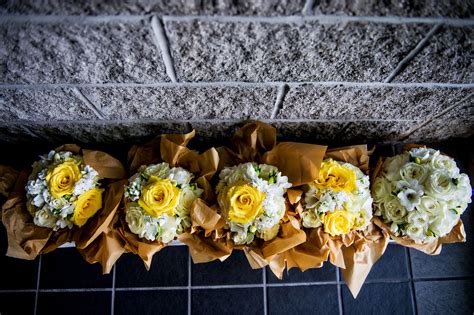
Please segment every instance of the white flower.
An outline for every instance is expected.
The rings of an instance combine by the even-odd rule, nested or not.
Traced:
[[[386,178],[390,181],[394,181],[398,179],[400,177],[399,172],[400,168],[406,163],[408,162],[409,158],[407,154],[404,154],[393,157],[387,158],[384,163],[383,166],[383,172]]]
[[[429,161],[431,157],[436,151],[432,149],[422,148],[412,148],[409,153],[411,156],[415,161],[419,161],[419,163],[425,163]]]
[[[458,167],[453,159],[447,156],[440,154],[438,154],[432,157],[431,163],[430,163],[433,169],[439,170],[447,172],[449,177],[454,178],[458,177],[460,172]]]
[[[392,197],[387,200],[383,201],[380,205],[380,206],[382,213],[389,221],[397,223],[403,223],[406,215],[407,213],[407,209],[401,205],[399,199],[394,197]]]
[[[451,199],[452,195],[456,188],[451,178],[448,173],[442,170],[434,170],[428,178],[425,185],[426,187],[426,194],[430,195],[438,199],[447,200]]]
[[[175,182],[179,185],[184,185],[189,184],[194,176],[193,175],[193,174],[184,169],[180,167],[175,167],[170,170],[168,177],[170,180]]]
[[[374,182],[373,184],[372,191],[374,202],[381,202],[387,199],[391,196],[391,185],[389,181],[383,177],[377,177]]]
[[[144,214],[140,208],[141,207],[133,206],[129,206],[128,210],[127,208],[125,219],[129,227],[131,232],[143,237],[145,230],[145,221]]]
[[[165,214],[160,217],[160,227],[161,229],[160,238],[163,243],[167,243],[173,240],[177,234],[177,228],[179,224],[179,220],[174,216],[170,216]]]
[[[443,212],[447,207],[447,206],[446,202],[442,201],[438,201],[438,200],[430,196],[422,196],[420,200],[420,204],[416,207],[419,211],[428,213],[428,214],[436,216]]]
[[[441,237],[447,235],[451,230],[454,226],[459,218],[459,215],[456,214],[450,210],[446,210],[448,211],[445,211],[441,214],[437,216],[435,220],[430,224],[429,228],[437,237]]]
[[[143,233],[143,236],[140,237],[145,237],[147,240],[154,241],[156,240],[156,237],[158,233],[158,227],[156,223],[152,222],[146,222],[145,225]]]
[[[169,174],[170,170],[169,165],[168,163],[160,163],[158,164],[154,164],[147,166],[143,169],[139,168],[139,173],[143,173],[146,177],[147,178],[151,176],[156,176],[160,178],[167,178]]]
[[[39,210],[35,213],[34,218],[34,223],[39,226],[44,227],[50,228],[54,228],[57,220],[53,214],[46,210]]]
[[[407,181],[411,180],[415,180],[419,183],[423,183],[426,178],[428,174],[428,169],[421,165],[416,163],[411,162],[406,164],[400,169],[400,174],[402,179]]]
[[[190,212],[193,202],[201,195],[202,191],[201,189],[197,189],[193,190],[188,186],[186,186],[181,189],[180,196],[177,206],[175,210],[177,215],[180,217],[188,216]]]
[[[406,228],[406,234],[412,239],[416,241],[422,241],[424,238],[424,233],[423,228],[417,225],[409,224]]]
[[[397,195],[400,201],[400,204],[404,207],[409,211],[411,211],[415,209],[415,207],[419,205],[421,200],[422,193],[420,193],[412,189],[408,188],[399,192]]]
[[[44,205],[45,201],[43,196],[42,194],[38,194],[37,197],[36,195],[32,201],[32,204],[38,208],[40,208]]]
[[[413,211],[409,213],[407,217],[407,222],[410,224],[418,226],[423,228],[424,226],[428,224],[429,218],[428,214],[417,211]]]
[[[322,221],[320,219],[318,215],[317,215],[312,211],[305,211],[303,212],[302,213],[302,223],[304,227],[310,228],[314,228],[318,227],[322,225]]]

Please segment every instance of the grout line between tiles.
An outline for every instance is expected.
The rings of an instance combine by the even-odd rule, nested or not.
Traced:
[[[410,282],[411,300],[414,311],[415,314],[419,314],[418,313],[415,288],[413,276],[413,271],[411,259],[411,254],[409,248],[405,248],[406,252],[406,260],[408,268],[410,278]]]
[[[266,271],[266,267],[263,267],[262,270],[262,274],[263,292],[263,299],[264,315],[267,315],[268,313],[268,305],[267,290],[267,286]]]
[[[112,288],[66,288],[64,289],[40,289],[39,292],[46,293],[53,293],[72,292],[109,292],[113,291]]]
[[[188,253],[188,288],[187,292],[188,296],[187,305],[188,315],[191,315],[192,313],[191,293],[192,281],[191,282],[192,277],[192,269],[191,256],[189,252]]]
[[[336,271],[337,287],[338,303],[339,315],[343,315],[344,314],[342,298],[341,278],[340,274],[340,270],[337,266],[336,268]]]
[[[40,255],[39,258],[38,263],[37,280],[35,294],[34,314],[35,315],[37,314],[37,308],[39,295],[39,291],[40,279],[41,269],[42,255]]]
[[[135,287],[121,288],[117,288],[114,290],[122,292],[125,291],[152,291],[177,290],[188,290],[188,286],[171,286],[167,287]]]
[[[115,296],[115,292],[116,274],[116,266],[113,266],[112,283],[111,301],[111,315],[114,315]]]

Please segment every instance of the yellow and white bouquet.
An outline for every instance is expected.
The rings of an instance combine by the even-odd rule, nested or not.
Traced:
[[[68,227],[70,230],[74,225],[80,227],[84,225],[89,218],[93,217],[98,210],[102,208],[102,194],[104,190],[99,188],[99,175],[97,171],[90,166],[85,164],[81,156],[68,151],[57,152],[53,150],[47,155],[41,156],[39,161],[34,162],[32,172],[26,185],[27,209],[33,217],[34,224],[41,227],[51,228],[56,231]]]
[[[191,226],[190,210],[194,201],[201,196],[203,190],[198,188],[196,184],[192,182],[193,178],[193,174],[181,167],[170,167],[168,163],[162,163],[145,166],[141,166],[136,174],[129,179],[129,185],[125,187],[126,209],[125,219],[132,233],[136,233],[139,237],[152,241],[158,240],[164,243],[168,243]]]
[[[304,227],[311,228],[323,227],[325,233],[335,236],[346,234],[354,230],[362,230],[369,224],[372,217],[372,199],[370,195],[369,182],[369,177],[365,175],[359,168],[349,163],[341,162],[329,158],[323,161],[319,173],[319,178],[304,187],[305,194],[304,198],[302,215],[302,223]]]
[[[379,176],[375,179],[372,190],[374,198],[375,214],[382,217],[385,223],[389,225],[391,231],[397,236],[406,236],[418,243],[429,242],[437,238],[447,235],[459,221],[461,215],[471,201],[472,190],[468,176],[460,172],[454,160],[436,150],[427,148],[414,148],[397,156],[385,159]]]
[[[218,196],[218,202],[221,212],[225,219],[232,234],[232,238],[235,244],[239,245],[252,243],[255,236],[266,241],[274,238],[278,233],[280,222],[284,215],[286,210],[286,204],[284,196],[286,190],[292,186],[288,181],[287,177],[282,175],[276,167],[269,165],[250,162],[241,164],[236,166],[224,168],[219,175],[220,180],[216,188]]]

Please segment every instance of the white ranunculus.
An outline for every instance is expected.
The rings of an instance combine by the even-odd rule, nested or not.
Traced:
[[[427,213],[425,213],[417,211],[413,211],[409,213],[407,217],[407,222],[410,224],[418,226],[423,228],[424,227],[428,224],[429,220],[429,217]]]
[[[423,228],[417,225],[409,224],[408,224],[405,231],[406,235],[412,239],[416,241],[422,241],[424,238],[424,232]]]
[[[199,197],[200,193],[203,190],[196,191],[198,190],[193,190],[188,186],[186,186],[181,189],[180,196],[178,203],[175,210],[177,215],[180,217],[188,216],[190,212],[193,202]]]
[[[445,210],[447,206],[446,202],[437,200],[431,196],[422,196],[420,200],[420,204],[416,207],[419,211],[428,213],[435,216],[445,211]]]
[[[179,185],[184,185],[189,184],[194,176],[192,176],[194,175],[183,168],[179,167],[175,167],[170,170],[168,177],[171,180],[175,182]]]
[[[386,179],[382,177],[377,177],[374,182],[373,184],[372,191],[374,202],[378,203],[383,201],[387,199],[391,196],[391,186],[390,182]]]
[[[140,169],[139,168],[139,172],[143,172],[144,175],[148,177],[152,176],[156,176],[160,178],[167,178],[169,174],[170,170],[169,165],[168,163],[160,163],[158,164],[154,164],[147,166],[146,166],[144,170]]]
[[[139,207],[136,207],[130,206],[126,212],[126,214],[125,219],[131,231],[132,232],[142,237],[143,237],[145,230],[145,220],[144,215],[142,211]]]
[[[236,245],[239,245],[248,244],[252,242],[254,238],[254,233],[252,233],[245,231],[241,231],[243,232],[239,232],[233,235],[233,240]]]
[[[43,209],[38,211],[34,214],[34,222],[37,226],[51,228],[55,227],[57,219],[56,218],[53,214],[46,210]]]
[[[456,188],[451,178],[448,173],[442,170],[434,170],[428,178],[425,184],[426,190],[426,194],[430,195],[438,199],[444,200],[448,200],[452,198],[452,194],[454,193]]]
[[[409,161],[408,153],[396,156],[387,158],[384,163],[383,166],[383,173],[385,176],[389,181],[393,181],[398,180],[400,176],[399,173],[400,168]]]
[[[457,181],[456,188],[456,193],[454,198],[452,199],[457,199],[461,203],[469,203],[471,202],[472,192],[472,186],[471,188],[469,177],[465,174],[464,173],[459,175],[460,176],[454,180]]]
[[[447,235],[452,229],[457,222],[460,216],[456,214],[450,210],[446,210],[442,214],[438,215],[436,219],[430,224],[429,228],[437,237],[441,237]]]
[[[433,169],[441,170],[447,172],[451,178],[454,178],[459,176],[459,169],[457,166],[455,161],[451,158],[445,155],[439,154],[434,156],[433,157],[430,163]]]
[[[408,188],[399,192],[397,195],[400,201],[400,204],[404,207],[409,211],[411,211],[415,209],[420,203],[422,194],[412,189]]]
[[[400,169],[400,175],[403,180],[416,180],[420,183],[423,183],[426,178],[428,174],[428,170],[425,166],[415,163],[411,162],[406,164]]]
[[[389,221],[397,223],[403,223],[404,219],[407,214],[407,212],[406,208],[401,205],[399,199],[394,197],[392,197],[380,203],[380,206],[382,213]]]

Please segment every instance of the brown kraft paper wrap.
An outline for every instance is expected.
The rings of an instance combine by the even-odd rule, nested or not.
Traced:
[[[194,263],[201,263],[218,259],[223,260],[230,256],[233,249],[243,250],[252,268],[256,269],[273,264],[280,259],[280,254],[306,241],[306,234],[301,230],[298,221],[288,212],[280,223],[280,229],[277,236],[268,242],[257,238],[252,244],[236,246],[230,239],[229,231],[223,229],[225,221],[218,213],[216,204],[210,207],[202,204],[195,204],[192,214],[193,224],[193,233],[180,240],[188,244]],[[230,147],[221,147],[217,149],[219,153],[219,170],[228,167],[248,162],[266,163],[276,166],[282,174],[288,177],[290,183],[297,185],[308,183],[317,178],[320,166],[326,150],[326,146],[289,142],[276,143],[276,131],[274,127],[260,122],[248,123],[235,133]],[[212,221],[214,224],[207,224],[204,219]]]
[[[181,167],[189,171],[195,175],[197,185],[204,190],[202,197],[194,202],[191,214],[201,205],[205,206],[206,204],[203,200],[211,203],[215,198],[212,187],[209,181],[217,170],[218,164],[218,155],[216,150],[212,148],[200,154],[186,147],[189,142],[195,135],[195,130],[187,134],[167,134],[155,139],[148,143],[140,146],[135,145],[130,150],[128,156],[130,172],[130,176],[137,172],[139,166],[165,162],[169,164],[173,167]],[[143,261],[148,271],[151,266],[153,255],[168,245],[158,241],[149,241],[131,232],[125,220],[125,207],[122,207],[115,229],[121,237],[125,251],[137,254]],[[189,231],[179,235],[178,238],[188,245],[193,243],[194,238]],[[207,222],[215,222],[212,219]]]
[[[322,227],[311,229],[305,229],[307,236],[306,242],[284,253],[280,259],[280,263],[271,265],[275,273],[281,278],[285,267],[284,263],[285,259],[287,270],[296,267],[303,271],[312,268],[320,268],[328,259],[334,265],[341,268],[345,281],[354,297],[356,298],[373,265],[383,254],[388,244],[388,234],[381,230],[371,222],[363,231],[354,230],[347,234],[334,237],[324,232]],[[328,150],[325,157],[344,162],[350,163],[358,167],[367,174],[369,170],[369,153],[366,144]],[[303,192],[299,190],[293,190],[288,192],[289,201],[293,206],[296,212],[300,212],[304,209],[300,203]]]
[[[7,198],[9,193],[14,186],[17,178],[19,174],[20,173],[11,167],[3,165],[0,165],[0,195],[1,195]]]
[[[101,232],[107,225],[109,220],[107,218],[113,214],[118,206],[119,200],[113,198],[109,198],[110,192],[109,187],[105,186],[105,190],[102,209],[98,213],[88,220],[84,226],[80,228],[74,226],[72,229],[64,229],[57,231],[47,228],[36,226],[33,222],[33,218],[28,211],[26,207],[26,197],[25,186],[28,180],[30,169],[25,169],[19,174],[14,187],[2,209],[2,221],[7,231],[8,245],[7,256],[29,260],[33,260],[40,254],[47,253],[52,251],[63,244],[69,242],[75,242],[79,248],[83,248],[91,244],[99,236]],[[113,180],[125,177],[125,171],[122,165],[118,160],[107,154],[100,151],[82,150],[79,146],[72,144],[66,144],[54,150],[57,151],[70,151],[74,154],[81,155],[85,163],[91,166],[98,172],[101,179],[108,179]]]
[[[413,240],[406,236],[401,237],[396,235],[391,231],[390,226],[383,222],[381,218],[377,217],[374,217],[373,222],[391,237],[390,238],[400,245],[416,249],[430,255],[437,255],[441,253],[442,248],[442,244],[465,242],[466,240],[466,236],[462,220],[459,220],[450,233],[443,237],[439,237],[432,241],[420,243]],[[385,158],[381,157],[378,161],[375,169],[372,175],[372,180],[375,180],[381,172]],[[408,144],[403,147],[403,152],[409,151],[410,149],[415,148],[425,147],[424,145],[412,144]]]

